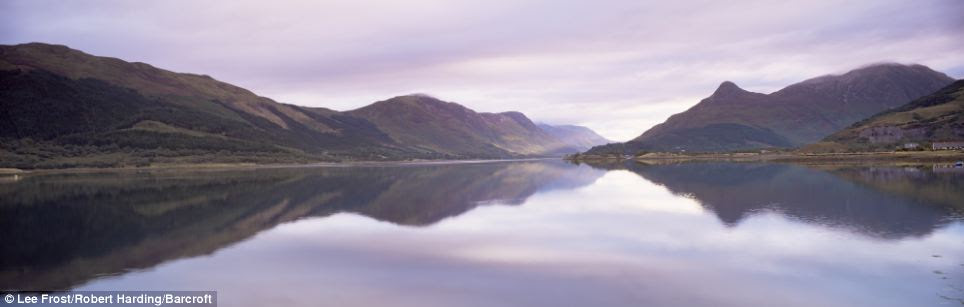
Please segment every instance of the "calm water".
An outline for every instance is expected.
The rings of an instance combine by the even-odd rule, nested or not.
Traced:
[[[0,289],[43,290],[218,290],[221,306],[303,305],[372,306],[962,306],[964,294],[964,172],[929,167],[875,167],[726,163],[575,165],[555,160],[464,164],[202,171],[164,171],[0,177]]]

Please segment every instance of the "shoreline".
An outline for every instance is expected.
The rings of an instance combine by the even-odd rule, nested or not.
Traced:
[[[255,163],[182,163],[160,164],[145,166],[99,167],[58,168],[40,169],[0,168],[0,176],[13,176],[39,174],[76,173],[117,172],[140,171],[165,171],[192,170],[196,171],[209,170],[213,171],[218,170],[272,169],[291,168],[353,167],[409,166],[432,165],[467,164],[535,161],[544,160],[553,160],[562,159],[558,157],[543,157],[541,158],[497,159],[436,160],[374,161],[323,162],[302,163],[267,163],[263,164]]]
[[[176,163],[155,164],[146,166],[97,167],[57,168],[25,169],[11,168],[0,168],[0,176],[63,173],[85,173],[104,172],[184,170],[229,170],[291,168],[350,167],[407,166],[516,162],[560,159],[573,162],[609,162],[634,161],[662,163],[671,163],[705,161],[748,162],[762,162],[840,164],[891,162],[900,163],[953,163],[964,160],[964,151],[922,151],[920,152],[868,152],[846,153],[724,153],[699,154],[653,153],[630,157],[610,155],[606,156],[577,156],[501,159],[432,160],[364,161],[294,163]]]
[[[704,161],[757,162],[778,162],[801,163],[813,162],[830,163],[888,162],[927,163],[953,163],[959,161],[964,161],[964,151],[916,151],[898,152],[867,152],[845,153],[725,153],[699,154],[653,153],[637,156],[628,157],[622,156],[566,156],[564,160],[579,162],[608,162],[633,160],[638,161],[661,161],[665,162]]]

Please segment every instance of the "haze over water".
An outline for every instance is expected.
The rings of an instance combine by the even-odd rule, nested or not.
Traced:
[[[0,180],[0,225],[5,236],[0,265],[0,288],[96,290],[216,290],[223,306],[291,305],[298,306],[956,306],[964,296],[964,171],[926,166],[810,166],[719,162],[652,165],[633,162],[589,166],[547,161],[189,171],[175,170],[31,175]]]

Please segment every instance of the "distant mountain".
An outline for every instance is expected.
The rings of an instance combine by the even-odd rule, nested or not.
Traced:
[[[804,148],[807,151],[839,151],[892,149],[896,146],[911,142],[923,145],[938,141],[964,141],[964,80],[959,80],[934,93],[917,99],[903,106],[880,113],[829,136],[821,142]]]
[[[424,150],[458,156],[467,156],[502,157],[512,155],[540,155],[579,152],[578,148],[569,145],[540,128],[523,114],[518,112],[490,113],[479,113],[458,104],[444,101],[425,95],[406,95],[378,102],[346,113],[366,119],[372,122],[400,143]]]
[[[610,143],[613,142],[601,136],[594,131],[586,127],[574,125],[552,125],[541,123],[537,125],[543,130],[570,146],[582,151],[586,150],[594,146]]]
[[[681,151],[712,152],[774,147],[794,147],[816,142],[834,132],[879,112],[897,107],[909,101],[930,93],[954,81],[948,76],[921,65],[905,65],[888,63],[867,66],[839,75],[830,75],[811,79],[789,86],[770,94],[753,93],[742,89],[732,82],[723,82],[713,94],[686,111],[672,116],[663,123],[655,126],[630,142],[594,148],[590,153],[652,151]]]
[[[485,158],[502,158],[553,154],[578,151],[540,129],[521,113],[478,113],[454,104],[429,104],[406,111],[409,104],[388,106],[379,103],[352,113],[283,104],[205,75],[172,72],[141,63],[133,63],[114,58],[93,56],[65,46],[31,43],[11,46],[0,45],[0,167],[54,167],[143,165],[155,163],[242,162],[304,162],[308,161]],[[412,100],[413,96],[389,101]],[[421,113],[427,117],[408,116]]]

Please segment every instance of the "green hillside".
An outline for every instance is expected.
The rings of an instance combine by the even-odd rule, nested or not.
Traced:
[[[90,55],[65,46],[31,43],[0,47],[0,167],[35,168],[130,166],[177,163],[297,163],[319,161],[492,158],[543,156],[579,151],[536,126],[521,112],[478,113],[457,104],[437,102],[423,104],[423,99],[408,95],[350,112],[340,112],[323,108],[304,107],[281,103],[205,75],[172,72],[146,64]],[[444,113],[427,109],[441,106]]]
[[[347,113],[370,120],[400,143],[427,150],[457,156],[466,156],[480,153],[485,157],[496,157],[569,153],[577,152],[580,150],[563,142],[541,129],[523,114],[516,112],[492,113],[479,113],[455,103],[446,102],[424,95],[407,95],[381,101]]]
[[[906,143],[916,143],[925,147],[935,141],[964,141],[964,80],[960,80],[932,94],[920,98],[898,108],[881,113],[855,124],[828,137],[821,142],[803,149],[807,151],[847,151],[870,150],[891,150]]]

